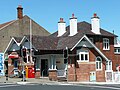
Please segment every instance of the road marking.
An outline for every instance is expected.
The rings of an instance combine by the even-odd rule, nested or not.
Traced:
[[[20,85],[5,85],[7,84],[3,85],[2,83],[2,86],[0,86],[1,87],[9,87],[18,86],[22,86]]]

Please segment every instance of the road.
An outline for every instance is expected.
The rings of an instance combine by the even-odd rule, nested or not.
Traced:
[[[120,86],[118,85],[106,85],[108,86],[104,85],[48,85],[34,84],[23,85],[13,84],[0,84],[0,90],[120,90]]]

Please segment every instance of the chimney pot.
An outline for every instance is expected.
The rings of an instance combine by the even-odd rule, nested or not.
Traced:
[[[64,22],[63,18],[60,18],[60,22]]]
[[[98,14],[94,13],[94,17],[97,17],[97,15]]]
[[[72,15],[72,18],[74,18],[74,12]]]

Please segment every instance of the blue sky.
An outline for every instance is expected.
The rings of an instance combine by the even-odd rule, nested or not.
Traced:
[[[0,3],[0,12],[1,10],[0,17],[0,23],[3,23],[8,21],[17,19],[17,11],[16,9],[18,5],[22,5],[22,6],[24,9],[24,15],[28,15],[30,17],[39,24],[50,32],[52,33],[56,31],[57,31],[57,23],[61,17],[63,18],[67,25],[69,25],[69,19],[71,16],[73,12],[78,19],[78,22],[85,21],[91,23],[91,18],[93,15],[93,13],[97,13],[97,14],[100,18],[100,27],[110,32],[113,32],[114,29],[115,35],[116,33],[119,37],[120,39],[120,0],[1,0]]]

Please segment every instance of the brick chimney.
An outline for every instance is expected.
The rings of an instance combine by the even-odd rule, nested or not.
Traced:
[[[17,8],[17,17],[18,19],[22,19],[23,17],[23,9],[21,5],[20,4]]]
[[[58,37],[63,35],[66,31],[66,24],[63,19],[64,18],[60,18],[60,21],[58,23]]]

